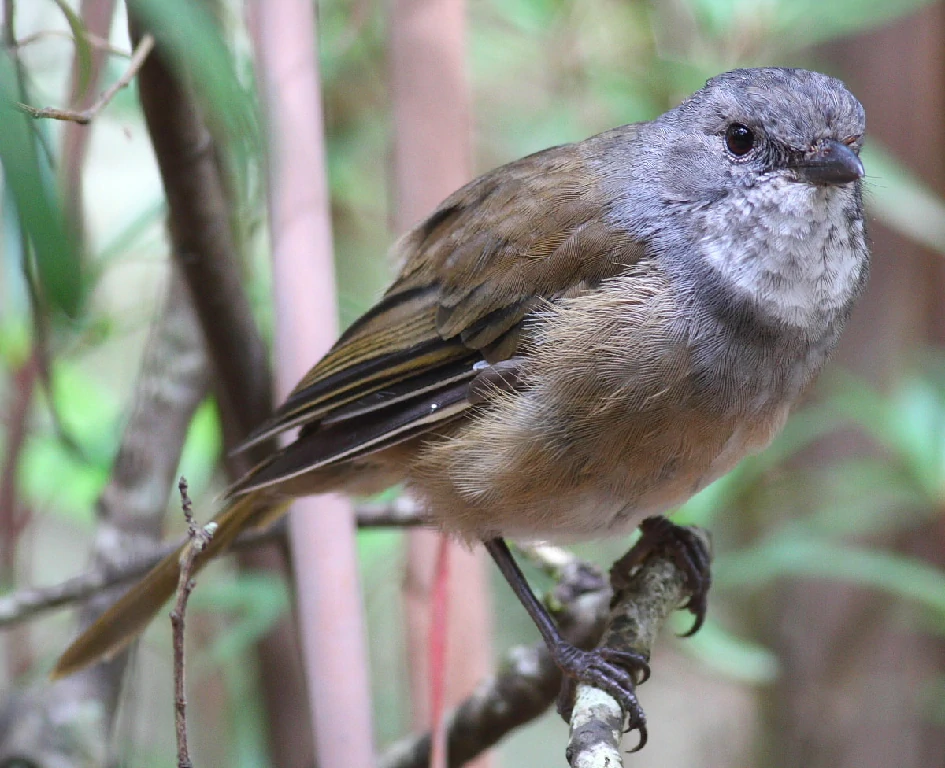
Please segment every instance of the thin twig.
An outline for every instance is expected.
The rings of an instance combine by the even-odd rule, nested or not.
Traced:
[[[188,495],[188,485],[185,478],[181,477],[178,485],[183,513],[187,522],[189,546],[184,549],[180,559],[180,571],[174,607],[170,615],[173,634],[173,660],[175,695],[175,725],[178,753],[178,768],[192,768],[187,742],[184,649],[185,613],[188,599],[195,586],[193,575],[195,562],[198,555],[209,543],[217,527],[216,523],[211,522],[202,527],[196,525],[192,512],[192,503]]]
[[[132,56],[128,67],[123,75],[110,87],[104,91],[101,95],[88,109],[79,111],[71,110],[64,110],[52,107],[38,108],[22,103],[18,103],[17,107],[34,118],[39,119],[44,118],[74,122],[85,125],[90,123],[104,107],[108,105],[118,92],[129,85],[140,69],[147,57],[154,47],[155,41],[152,35],[146,34],[141,39]]]
[[[112,566],[93,569],[58,584],[44,587],[22,589],[0,597],[0,628],[16,624],[46,612],[87,600],[107,589],[139,578],[180,546],[179,540],[161,544],[146,552],[137,553],[127,562]],[[429,519],[419,514],[409,498],[401,497],[388,504],[361,504],[356,506],[358,528],[362,529],[383,528],[405,528],[430,525]],[[285,539],[286,523],[282,520],[262,531],[253,531],[242,534],[232,545],[233,551],[242,551]]]
[[[64,30],[42,30],[21,38],[14,43],[13,48],[18,50],[48,38],[65,38],[76,41],[75,35]],[[113,56],[130,59],[134,53],[112,45],[109,41],[91,33],[84,33],[81,38],[93,48],[104,51]]]

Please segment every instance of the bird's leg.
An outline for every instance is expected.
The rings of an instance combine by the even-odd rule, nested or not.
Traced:
[[[687,577],[687,584],[691,597],[683,608],[691,612],[695,617],[693,625],[682,637],[690,637],[702,627],[705,619],[708,593],[711,583],[710,554],[704,542],[687,527],[676,525],[663,515],[647,517],[640,525],[641,536],[634,546],[612,566],[610,573],[611,583],[616,591],[629,579],[635,569],[651,554],[657,551],[668,554]]]
[[[628,715],[628,730],[639,729],[642,743],[646,737],[645,715],[636,698],[635,687],[649,676],[648,660],[643,654],[606,648],[586,651],[576,647],[565,640],[545,607],[535,595],[503,539],[493,538],[483,543],[536,625],[556,664],[567,677],[596,687],[611,695]]]

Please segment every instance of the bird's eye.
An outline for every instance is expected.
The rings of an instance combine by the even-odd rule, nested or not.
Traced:
[[[727,148],[731,153],[737,157],[743,156],[750,152],[754,146],[755,142],[755,136],[751,129],[744,125],[739,123],[733,123],[726,129],[725,138]]]

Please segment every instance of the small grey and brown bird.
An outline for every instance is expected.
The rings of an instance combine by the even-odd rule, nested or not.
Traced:
[[[867,278],[869,258],[861,203],[863,107],[839,80],[798,69],[769,68],[728,71],[653,122],[619,127],[581,142],[554,147],[493,170],[459,189],[395,245],[399,274],[379,302],[351,326],[251,441],[298,429],[297,438],[263,462],[232,487],[215,536],[201,563],[225,549],[242,530],[270,523],[295,496],[341,490],[364,495],[404,481],[442,528],[468,541],[482,540],[529,609],[565,674],[603,686],[629,705],[636,661],[568,647],[530,593],[500,537],[588,539],[618,535],[679,504],[772,440],[803,391],[825,363]],[[176,588],[179,557],[175,553],[160,564],[73,643],[60,660],[55,673],[62,676],[120,648],[145,626]]]

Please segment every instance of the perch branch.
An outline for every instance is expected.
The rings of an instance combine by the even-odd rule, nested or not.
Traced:
[[[130,561],[114,564],[105,564],[55,585],[23,589],[0,597],[0,628],[13,625],[46,612],[84,601],[104,590],[138,579],[179,546],[179,540],[160,544]],[[413,503],[408,499],[401,497],[388,504],[364,503],[356,506],[357,524],[360,529],[387,528],[405,528],[429,525],[431,521],[418,513]],[[240,551],[284,540],[286,533],[286,520],[281,520],[266,530],[245,532],[232,545],[233,550]]]
[[[110,87],[103,92],[100,96],[87,110],[64,110],[52,107],[38,108],[22,103],[18,103],[17,107],[36,119],[52,119],[73,122],[84,125],[89,124],[105,106],[107,106],[118,92],[129,85],[132,80],[138,73],[147,57],[154,47],[154,38],[150,35],[144,35],[135,49],[125,73]]]
[[[621,578],[619,590],[611,605],[613,590],[593,568],[564,549],[543,544],[518,547],[536,566],[560,579],[546,600],[567,640],[582,649],[598,646],[639,652],[649,656],[656,637],[669,614],[690,597],[685,575],[670,556],[657,552],[646,558],[630,578]],[[543,642],[511,650],[501,665],[500,672],[484,681],[471,696],[447,716],[448,768],[457,768],[496,744],[512,730],[540,716],[555,701],[563,678]],[[572,768],[617,768],[623,765],[619,747],[625,717],[615,701],[595,689],[579,686],[571,720],[572,735],[567,754]],[[411,736],[390,747],[379,763],[380,768],[425,768],[429,763],[431,741],[429,733]],[[697,529],[698,535],[708,541],[707,535]]]
[[[512,649],[501,662],[497,673],[485,679],[468,698],[446,716],[448,767],[455,768],[472,760],[497,743],[512,730],[537,718],[553,703],[561,686],[562,676],[543,642]],[[539,563],[540,567],[555,571],[559,581],[545,599],[568,641],[583,647],[592,646],[601,635],[605,624],[611,591],[602,575],[595,569],[565,550],[543,546],[529,547],[528,556]],[[390,747],[378,764],[380,768],[427,768],[430,758],[431,740],[429,732],[408,737]]]
[[[629,578],[622,577],[616,590],[606,628],[598,647],[635,652],[649,658],[658,633],[670,614],[685,603],[692,596],[685,571],[681,569],[671,554],[657,550],[650,554]],[[571,735],[566,754],[571,768],[618,768],[623,765],[620,744],[623,733],[624,713],[612,697],[590,686],[578,685],[570,721]],[[710,551],[709,536],[703,529],[693,528],[706,547]]]

